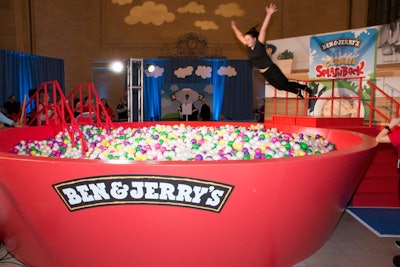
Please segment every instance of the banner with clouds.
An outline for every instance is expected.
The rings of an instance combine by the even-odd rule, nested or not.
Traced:
[[[145,119],[153,120],[151,118],[166,120],[175,120],[179,119],[178,109],[183,102],[187,102],[178,97],[181,93],[189,91],[197,96],[190,101],[198,110],[201,105],[201,99],[205,98],[207,105],[211,108],[212,116],[212,120],[220,120],[222,114],[224,118],[239,120],[248,120],[253,118],[253,110],[252,69],[247,60],[231,60],[212,58],[155,58],[153,59],[145,59],[145,64],[152,64],[155,68],[154,72],[145,71],[143,87],[144,97],[144,115]]]

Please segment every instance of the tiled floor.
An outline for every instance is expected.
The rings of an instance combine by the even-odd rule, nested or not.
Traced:
[[[320,250],[310,257],[302,262],[295,265],[295,267],[393,267],[392,261],[393,255],[400,254],[400,250],[394,244],[396,238],[378,237],[346,212],[343,216],[331,237],[325,245]],[[25,266],[13,258],[1,260],[6,253],[4,247],[0,248],[0,267],[6,267]]]
[[[20,262],[16,259],[9,253],[6,250],[3,245],[2,243],[0,246],[0,266],[3,267],[12,267],[25,266],[24,264]]]
[[[393,267],[392,260],[395,255],[400,254],[400,249],[395,246],[394,241],[400,238],[378,237],[368,229],[351,216],[349,213],[345,212],[335,230],[329,240],[320,250],[310,257],[299,264],[295,265],[297,267]]]

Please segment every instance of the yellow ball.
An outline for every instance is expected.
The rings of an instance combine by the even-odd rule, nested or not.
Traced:
[[[236,142],[235,141],[232,145],[233,148],[239,151],[241,151],[243,147],[241,143]]]

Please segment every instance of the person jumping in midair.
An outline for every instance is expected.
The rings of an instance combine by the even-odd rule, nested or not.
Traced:
[[[235,21],[231,21],[231,26],[236,36],[241,43],[247,46],[248,56],[251,64],[254,68],[258,68],[261,73],[267,82],[278,90],[282,90],[296,94],[301,98],[304,98],[300,91],[303,90],[310,94],[313,92],[307,85],[289,81],[276,64],[272,60],[267,53],[265,48],[266,38],[266,31],[272,14],[277,11],[277,6],[272,3],[268,6],[266,6],[266,15],[259,33],[254,27],[244,34],[237,28]]]

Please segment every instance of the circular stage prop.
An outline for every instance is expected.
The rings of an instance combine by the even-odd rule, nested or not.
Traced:
[[[48,138],[55,134],[52,127],[9,128],[0,131],[0,238],[10,253],[29,266],[255,266],[290,266],[303,260],[318,250],[328,239],[373,157],[377,143],[372,137],[357,133],[341,130],[265,124],[268,128],[275,127],[279,130],[291,133],[309,133],[321,135],[336,145],[337,151],[317,155],[275,159],[208,161],[134,161],[70,159],[13,155],[10,151],[21,140],[39,140]],[[155,125],[150,123],[120,123],[124,127],[137,127]],[[202,125],[224,125],[224,122],[210,122]],[[233,125],[251,125],[247,123],[229,122]],[[193,122],[186,125],[200,125]]]

